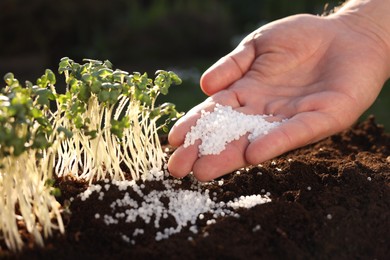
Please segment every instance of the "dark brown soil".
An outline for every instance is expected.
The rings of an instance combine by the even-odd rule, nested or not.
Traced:
[[[257,167],[245,170],[225,176],[223,186],[215,182],[206,187],[212,192],[216,192],[218,200],[227,201],[242,195],[263,194],[270,191],[272,202],[245,209],[238,210],[240,217],[219,217],[215,224],[207,225],[206,220],[212,216],[206,214],[204,219],[197,222],[200,231],[196,235],[188,229],[159,242],[155,241],[155,230],[142,222],[130,224],[121,223],[117,225],[106,226],[102,220],[94,217],[95,213],[109,212],[111,202],[123,195],[124,191],[112,188],[106,193],[103,201],[99,200],[97,194],[83,202],[75,196],[87,187],[83,184],[68,180],[60,180],[59,185],[62,191],[61,202],[76,197],[69,207],[70,214],[64,216],[66,224],[66,235],[57,234],[47,240],[45,248],[28,248],[22,253],[16,256],[6,251],[0,251],[0,257],[12,259],[175,259],[361,259],[390,259],[390,137],[371,118],[347,131],[310,146],[293,151]],[[145,229],[145,234],[138,237],[134,245],[123,240],[122,234],[131,235],[136,227]],[[146,184],[147,189],[161,189],[161,184],[155,182]],[[189,188],[191,179],[185,178],[180,188]],[[172,226],[174,220],[169,218],[163,223]]]

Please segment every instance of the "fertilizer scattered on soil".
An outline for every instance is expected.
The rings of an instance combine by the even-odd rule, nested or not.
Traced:
[[[154,190],[147,193],[144,191],[145,185],[132,181],[114,181],[105,180],[104,190],[100,184],[92,184],[83,192],[78,195],[81,201],[86,201],[94,193],[98,193],[102,201],[104,198],[104,191],[108,191],[112,186],[116,186],[118,190],[125,191],[124,196],[116,199],[110,206],[111,210],[111,214],[95,214],[95,219],[100,219],[108,226],[120,224],[122,222],[129,223],[133,223],[141,219],[145,225],[152,225],[157,231],[155,234],[155,240],[158,241],[169,238],[170,236],[181,232],[183,228],[189,226],[189,230],[195,234],[199,232],[196,223],[198,219],[202,220],[205,214],[210,214],[214,217],[206,221],[208,226],[216,223],[216,219],[220,217],[239,217],[239,214],[235,211],[241,208],[251,208],[257,205],[266,203],[272,201],[269,197],[270,194],[262,195],[257,194],[237,197],[227,202],[217,201],[216,194],[210,194],[210,190],[202,188],[202,184],[198,182],[194,184],[190,190],[175,189],[175,186],[181,184],[181,180],[163,179],[164,174],[169,174],[162,171],[158,174],[153,174],[162,182],[165,189],[161,190]],[[136,237],[145,233],[144,229],[135,229],[132,236],[122,236],[123,240],[132,244],[136,243]],[[174,218],[176,225],[169,227],[162,228],[161,221],[168,218]],[[133,191],[142,199],[141,203],[130,197],[129,191]]]
[[[259,136],[268,134],[269,131],[281,124],[281,122],[268,122],[266,119],[271,115],[248,115],[236,111],[231,107],[217,104],[213,112],[201,110],[201,116],[197,121],[195,126],[192,126],[190,131],[186,136],[184,144],[184,148],[194,144],[196,140],[200,139],[202,141],[199,147],[199,156],[206,155],[216,155],[223,151],[228,143],[238,139],[248,133],[248,140],[251,142],[255,140]]]

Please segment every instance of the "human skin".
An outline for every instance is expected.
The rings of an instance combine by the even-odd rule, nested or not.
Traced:
[[[390,0],[355,0],[347,3],[334,13],[326,17],[303,14],[289,17],[267,24],[250,34],[230,53],[218,61],[203,74],[200,82],[202,90],[210,97],[192,109],[176,123],[169,133],[169,143],[177,148],[169,159],[168,168],[171,174],[176,177],[183,177],[191,172],[199,181],[209,181],[247,165],[256,165],[291,150],[317,141],[348,128],[376,99],[384,83],[390,76],[390,8]],[[232,106],[236,110],[248,114],[273,114],[275,120],[287,119],[279,127],[249,143],[245,136],[227,145],[225,150],[218,155],[209,155],[198,157],[197,144],[184,148],[183,145],[186,134],[200,116],[201,110],[213,110],[216,103]]]

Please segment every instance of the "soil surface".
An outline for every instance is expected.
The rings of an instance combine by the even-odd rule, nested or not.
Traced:
[[[234,216],[214,216],[210,213],[205,213],[203,218],[198,218],[195,225],[189,224],[180,232],[160,241],[156,241],[156,229],[152,224],[148,225],[138,219],[134,224],[121,221],[114,225],[106,225],[102,217],[97,218],[96,213],[102,216],[113,212],[110,205],[127,192],[140,203],[141,198],[130,188],[122,191],[113,185],[104,194],[104,199],[99,199],[99,193],[95,192],[83,202],[79,195],[88,185],[67,179],[58,180],[58,185],[62,191],[59,201],[66,204],[73,199],[64,215],[66,230],[65,236],[58,233],[46,240],[44,248],[29,246],[21,253],[16,255],[0,248],[0,258],[15,259],[197,259],[390,259],[390,136],[370,118],[346,131],[317,143],[291,152],[255,167],[242,169],[213,182],[201,185],[202,189],[208,189],[213,196],[213,200],[226,202],[235,198],[257,194],[268,194],[272,201],[248,209],[244,208],[237,209]],[[175,184],[175,189],[192,189],[193,178],[187,177]],[[164,186],[158,182],[145,182],[144,193],[154,190],[163,190]],[[168,227],[174,226],[175,218],[168,217],[159,223]],[[135,230],[142,230],[144,234],[135,234]]]

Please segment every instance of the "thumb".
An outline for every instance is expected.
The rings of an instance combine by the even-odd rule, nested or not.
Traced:
[[[249,69],[253,62],[255,58],[255,49],[253,45],[253,41],[251,40],[244,42],[245,40],[237,46],[233,51],[219,60],[207,70],[203,74],[200,81],[201,87],[204,93],[211,95],[230,86],[233,83],[242,77]]]

